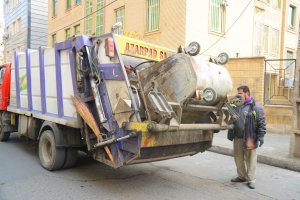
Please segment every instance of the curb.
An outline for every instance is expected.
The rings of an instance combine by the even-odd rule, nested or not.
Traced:
[[[269,156],[263,155],[259,155],[258,153],[257,158],[258,162],[261,163],[277,167],[285,169],[292,170],[298,172],[300,172],[300,160],[296,160],[291,158],[282,158]],[[224,155],[233,156],[233,150],[229,148],[217,146],[213,146],[207,150],[215,153],[219,153]]]

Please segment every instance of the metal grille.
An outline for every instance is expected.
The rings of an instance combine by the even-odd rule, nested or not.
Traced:
[[[293,95],[295,83],[295,75],[296,59],[271,59],[269,60],[265,60],[265,67],[264,78],[265,82],[264,87],[264,105],[292,105],[293,99]]]

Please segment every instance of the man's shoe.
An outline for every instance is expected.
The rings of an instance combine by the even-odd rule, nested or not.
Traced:
[[[255,184],[252,182],[248,182],[247,184],[250,189],[255,189]]]
[[[243,179],[242,179],[238,177],[231,179],[231,182],[245,182],[247,180]]]

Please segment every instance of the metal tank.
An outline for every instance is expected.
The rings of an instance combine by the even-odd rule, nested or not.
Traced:
[[[200,56],[193,56],[195,57],[190,57],[192,64],[196,74],[197,80],[197,84],[195,94],[197,99],[201,99],[200,104],[209,105],[215,105],[222,100],[227,97],[227,96],[232,90],[233,85],[231,77],[228,71],[224,66],[218,65],[214,63],[203,60]]]
[[[168,101],[178,102],[182,104],[189,100],[192,104],[204,105],[215,105],[222,99],[226,98],[227,94],[231,92],[232,88],[232,80],[228,71],[225,67],[204,60],[199,56],[191,56],[184,54],[175,54],[164,60],[155,64],[150,68],[143,69],[139,74],[143,87],[145,93],[154,90],[162,93]]]

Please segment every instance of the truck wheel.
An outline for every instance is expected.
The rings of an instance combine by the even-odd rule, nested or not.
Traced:
[[[41,165],[46,169],[50,171],[56,170],[62,168],[63,165],[65,160],[66,152],[65,148],[57,148],[55,142],[54,133],[50,130],[45,130],[41,135],[40,139],[39,140],[39,157]]]
[[[66,156],[65,161],[63,167],[64,168],[70,168],[74,166],[76,164],[78,156],[77,158],[78,151],[77,148],[67,148],[66,151]]]
[[[3,113],[0,113],[0,141],[6,141],[8,140],[10,136],[10,132],[4,132],[4,126],[3,119],[2,117]]]
[[[3,142],[8,140],[10,136],[10,133],[8,132],[3,132],[3,130],[1,130],[0,135],[0,141],[2,141]]]

